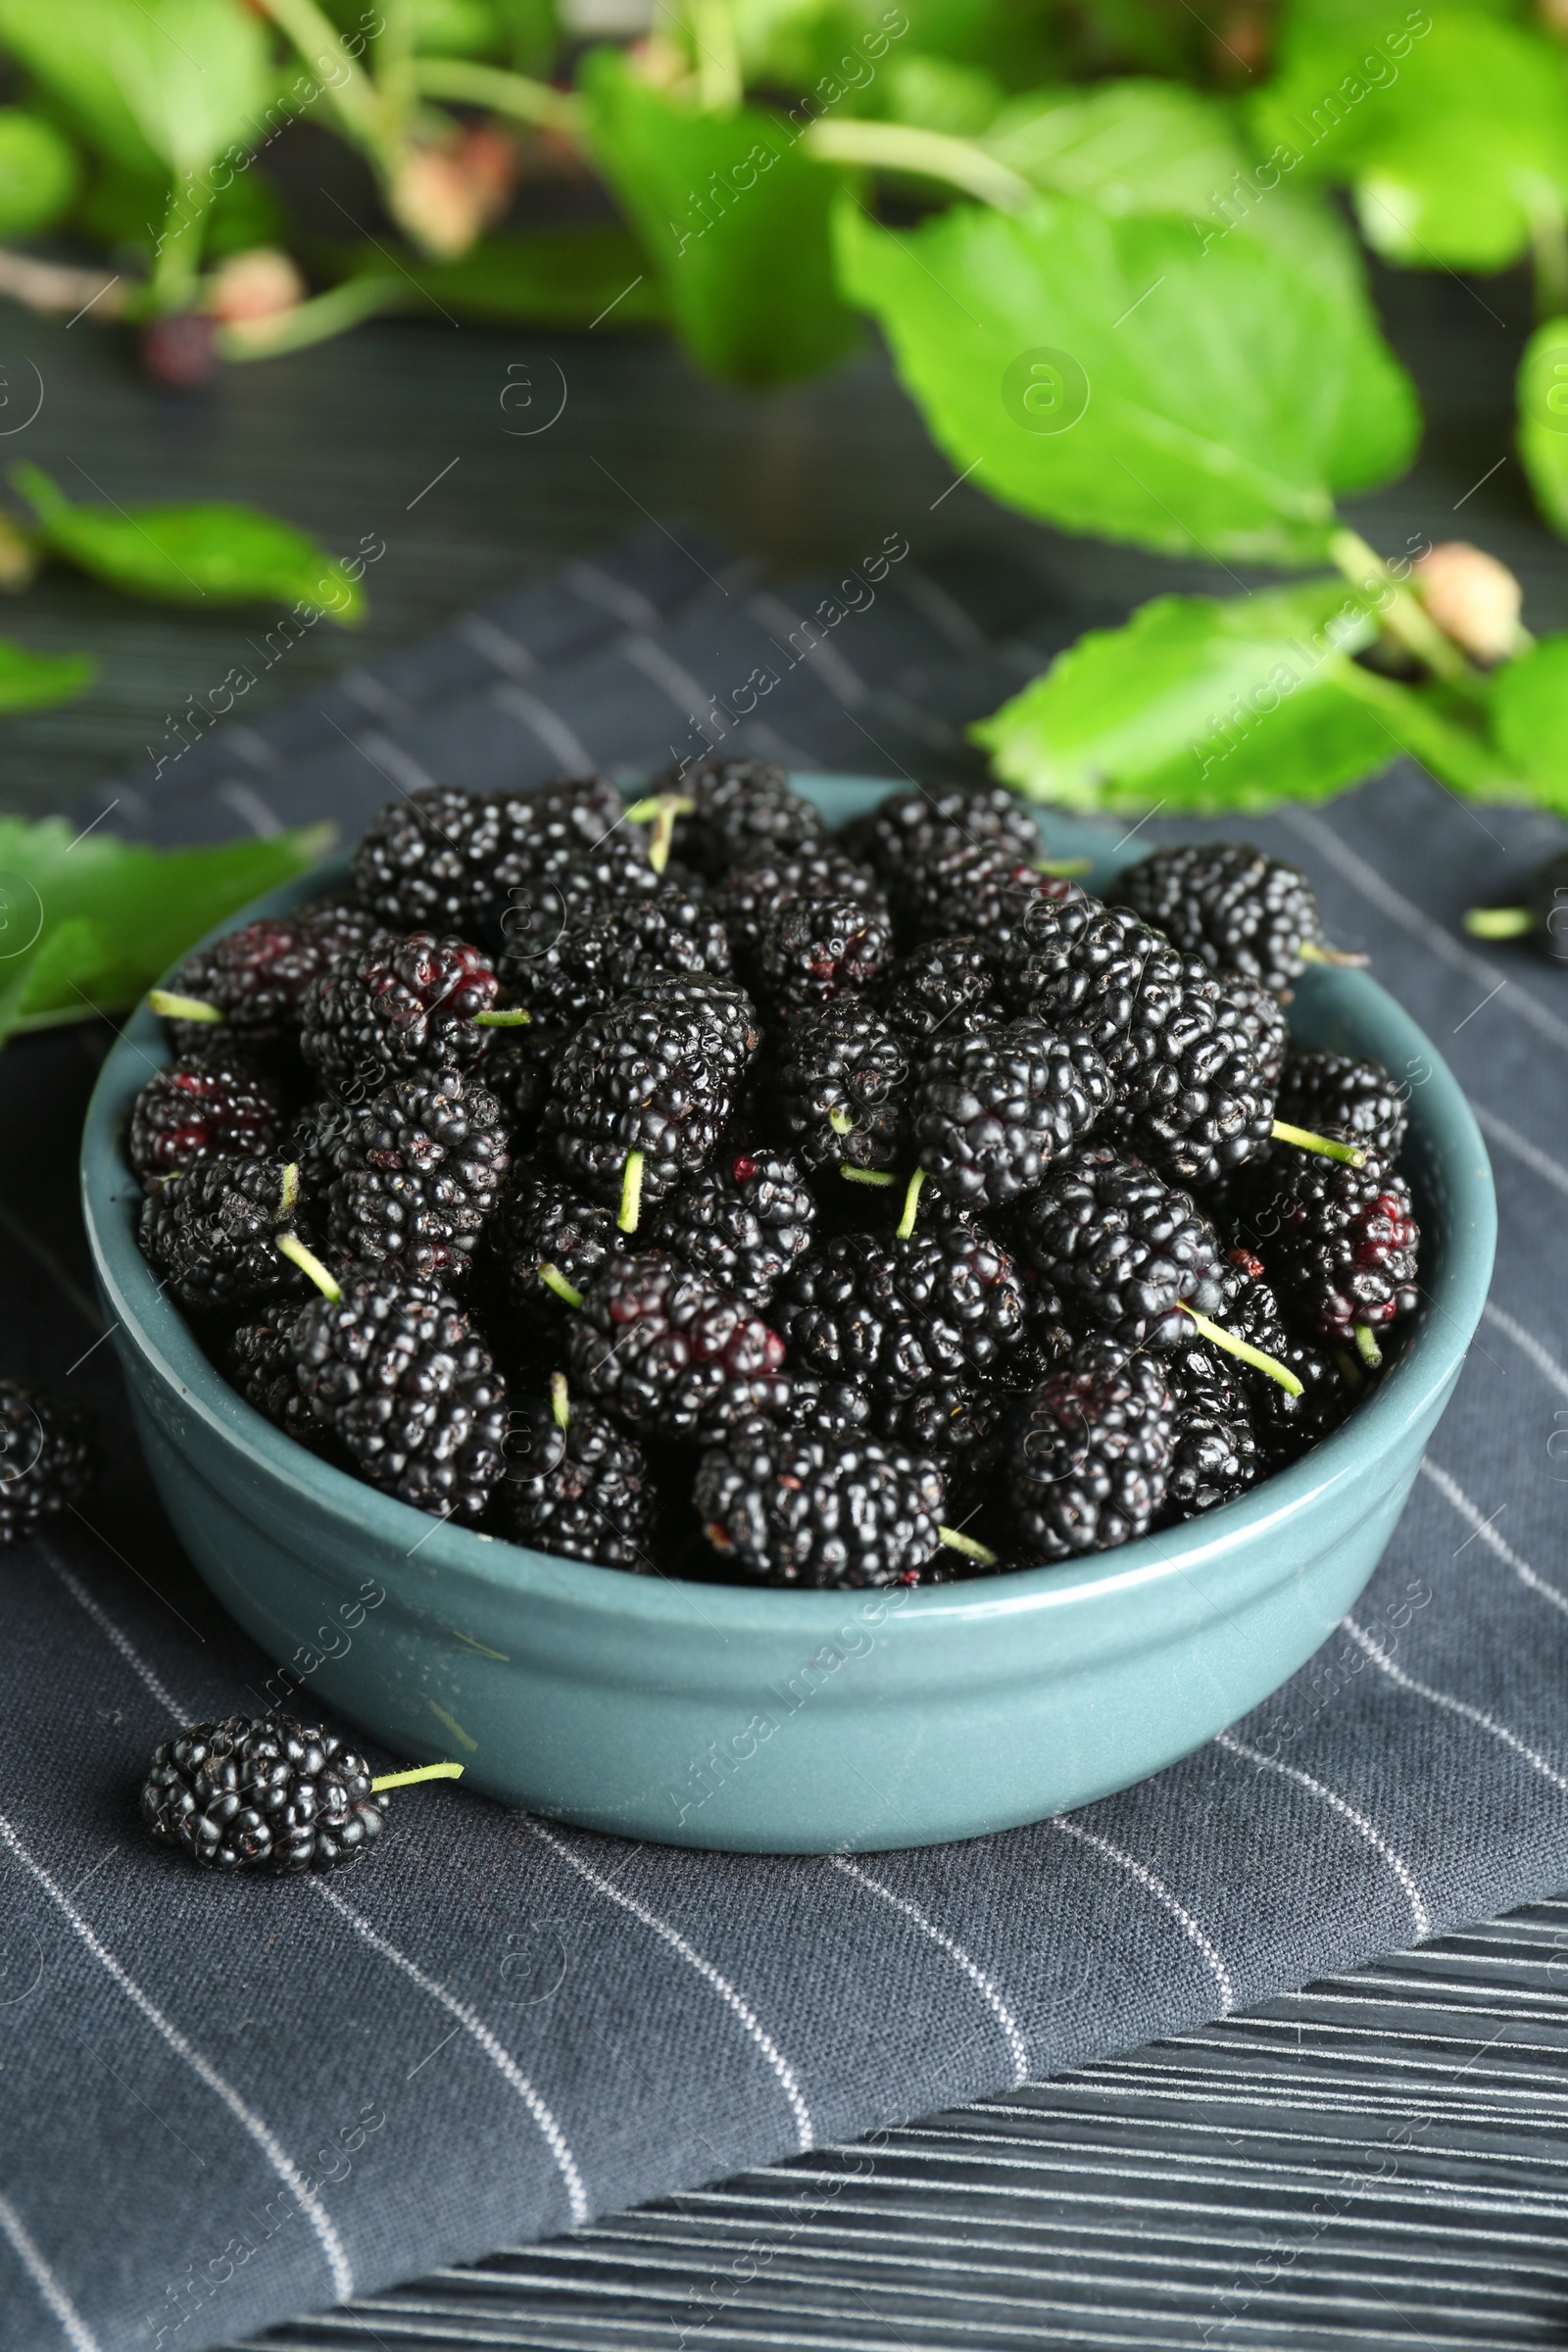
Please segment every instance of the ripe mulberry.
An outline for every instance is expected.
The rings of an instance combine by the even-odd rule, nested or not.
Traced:
[[[920,1163],[949,1193],[969,1202],[1005,1208],[1038,1187],[1050,1166],[1083,1137],[1112,1102],[1111,1080],[1102,1057],[1082,1030],[1057,1034],[1034,1021],[1018,1021],[1005,1027],[942,1037],[929,1052],[912,1093],[910,1110]]]
[[[0,1549],[31,1537],[40,1524],[74,1504],[87,1489],[97,1468],[97,1453],[87,1417],[79,1408],[14,1380],[0,1379]]]
[[[787,1410],[790,1396],[783,1340],[744,1302],[662,1256],[612,1259],[584,1295],[583,1306],[566,1331],[568,1363],[574,1379],[589,1397],[613,1411],[633,1432],[674,1439],[710,1439],[752,1415]]]
[[[1223,1307],[1221,1242],[1187,1193],[1168,1186],[1152,1171],[1105,1147],[1089,1146],[1054,1170],[1024,1207],[1018,1228],[1020,1247],[1049,1284],[1095,1327],[1130,1348],[1173,1348],[1193,1344],[1196,1334],[1184,1304],[1212,1319]]]
[[[159,1746],[140,1795],[141,1817],[157,1841],[181,1846],[197,1864],[225,1871],[252,1869],[283,1875],[333,1868],[354,1858],[381,1836],[389,1798],[373,1789],[365,1758],[333,1736],[278,1715],[197,1725]]]
[[[411,1070],[468,1069],[489,1047],[491,1031],[477,1018],[493,1011],[497,994],[496,971],[479,950],[459,939],[416,933],[402,939],[383,932],[367,948],[337,963],[306,993],[301,1042],[304,1057],[329,1091],[351,1101]]]
[[[1146,1535],[1165,1499],[1177,1430],[1175,1400],[1161,1365],[1147,1353],[1101,1335],[1084,1342],[1066,1365],[1047,1376],[1028,1402],[1010,1447],[1011,1504],[1018,1540],[1027,1551],[1048,1562],[1111,1548]]]
[[[1131,908],[1165,935],[1178,950],[1198,956],[1211,970],[1238,969],[1277,995],[1289,989],[1323,943],[1322,919],[1316,897],[1304,872],[1249,845],[1206,843],[1161,849],[1118,874],[1112,895],[1115,903]]]
[[[564,1052],[544,1118],[562,1167],[594,1198],[627,1204],[631,1155],[637,1154],[635,1199],[652,1203],[707,1160],[719,1141],[760,1039],[753,1006],[742,991],[724,982],[686,977],[658,983],[586,1022]]]
[[[897,1159],[903,1140],[905,1100],[909,1073],[908,1057],[878,1013],[859,1001],[847,999],[792,1022],[778,1075],[778,1102],[785,1129],[805,1166],[814,1169],[843,1163],[860,1169],[886,1170]]]
[[[819,1589],[878,1587],[925,1582],[940,1553],[945,1484],[935,1463],[858,1435],[839,1438],[755,1421],[702,1457],[694,1497],[710,1543],[748,1578],[766,1585]]]
[[[132,1168],[142,1186],[217,1157],[263,1157],[271,1154],[282,1132],[282,1104],[277,1089],[226,1044],[214,1046],[156,1073],[141,1090],[133,1107],[125,1148]]]

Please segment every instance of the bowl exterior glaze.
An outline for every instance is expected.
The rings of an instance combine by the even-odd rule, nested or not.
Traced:
[[[459,1757],[481,1791],[589,1828],[678,1844],[760,1851],[872,1850],[971,1837],[1074,1808],[1148,1777],[1256,1705],[1310,1657],[1364,1588],[1393,1531],[1478,1321],[1490,1279],[1496,1218],[1485,1146],[1456,1084],[1417,1026],[1365,973],[1318,968],[1301,983],[1290,1014],[1298,1041],[1370,1054],[1411,1081],[1411,1132],[1405,1154],[1424,1233],[1425,1307],[1399,1358],[1370,1401],[1302,1462],[1205,1518],[1085,1562],[912,1592],[782,1593],[637,1576],[560,1559],[436,1523],[307,1454],[247,1406],[209,1363],[179,1313],[160,1294],[133,1238],[139,1197],[121,1146],[129,1103],[164,1048],[158,1021],[141,1010],[106,1063],[87,1117],[82,1165],[84,1212],[97,1274],[149,1465],[175,1530],[212,1591],[270,1656],[329,1704],[410,1758]],[[796,784],[841,822],[889,789],[858,778],[799,777]],[[1095,884],[1110,875],[1104,834],[1052,813],[1052,853],[1096,858]],[[320,890],[319,875],[259,903],[267,910]]]

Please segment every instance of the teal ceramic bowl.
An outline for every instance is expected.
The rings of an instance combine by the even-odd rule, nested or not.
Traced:
[[[174,1528],[214,1593],[266,1651],[318,1697],[410,1759],[461,1758],[468,1787],[552,1817],[629,1837],[729,1850],[879,1849],[969,1838],[1077,1807],[1156,1773],[1257,1704],[1310,1657],[1364,1588],[1394,1529],[1481,1313],[1493,1261],[1495,1204],[1482,1138],[1455,1082],[1419,1029],[1366,973],[1319,968],[1304,979],[1290,1013],[1299,1041],[1373,1056],[1412,1082],[1408,1168],[1423,1228],[1426,1304],[1397,1362],[1364,1408],[1306,1459],[1209,1516],[1099,1558],[909,1593],[779,1592],[642,1577],[556,1558],[437,1523],[305,1453],[244,1403],[209,1364],[179,1313],[161,1296],[133,1238],[139,1197],[121,1148],[130,1102],[165,1047],[157,1020],[141,1011],[106,1063],[87,1117],[81,1172],[87,1231],[146,1456]],[[858,778],[808,777],[796,781],[837,823],[889,789]],[[1053,854],[1091,857],[1102,881],[1116,865],[1103,833],[1052,815]],[[298,886],[260,903],[268,910],[306,893]]]

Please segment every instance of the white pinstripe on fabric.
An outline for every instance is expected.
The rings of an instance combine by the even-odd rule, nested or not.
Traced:
[[[48,2306],[74,2352],[103,2352],[98,2340],[83,2320],[9,2200],[0,2195],[0,2228],[43,2300]]]
[[[802,2154],[813,2146],[813,2123],[794,2071],[752,2009],[724,1974],[698,1952],[674,1927],[605,1878],[537,1819],[519,1814],[525,1828],[560,1856],[602,1894],[621,1907],[660,1936],[718,1994],[762,2055],[780,2084],[795,2122]]]
[[[579,2168],[552,2111],[498,2039],[476,2013],[424,1972],[347,1902],[337,1890],[320,1878],[311,1881],[316,1892],[345,1919],[366,1942],[453,2016],[523,2102],[555,2159],[565,2187],[573,2226],[584,2225],[590,2219],[590,2208]]]
[[[801,660],[813,664],[835,698],[848,709],[861,705],[869,698],[870,689],[823,633],[810,643]],[[792,640],[794,630],[819,625],[793,612],[780,599],[764,589],[748,600],[748,609],[766,630],[781,630],[787,642]]]
[[[1346,1617],[1341,1624],[1378,1668],[1398,1687],[1484,1729],[1563,1793],[1568,1793],[1568,1779],[1521,1739],[1483,1708],[1424,1684],[1397,1667],[1351,1617]]]
[[[1197,1921],[1152,1870],[1107,1838],[1063,1816],[1053,1817],[1052,1828],[1090,1846],[1141,1884],[1180,1925],[1209,1970],[1220,1996],[1222,2015],[1229,2015],[1236,2007],[1236,1995],[1226,1963]]]
[[[1417,1938],[1422,1940],[1432,1933],[1429,1909],[1410,1869],[1364,1815],[1317,1779],[1300,1768],[1267,1756],[1224,1731],[1216,1736],[1216,1745],[1261,1768],[1271,1770],[1302,1787],[1349,1823],[1390,1868],[1408,1903]]]
[[[596,765],[592,756],[564,718],[543,699],[512,681],[496,685],[490,692],[491,703],[524,725],[567,772],[590,773]]]
[[[1544,1379],[1564,1396],[1568,1398],[1568,1372],[1540,1341],[1511,1315],[1489,1299],[1483,1309],[1484,1316],[1507,1337],[1535,1365]]]
[[[1322,820],[1298,808],[1282,809],[1280,820],[1309,842],[1368,900],[1446,963],[1483,984],[1495,978],[1495,968],[1453,938],[1433,918],[1400,893]],[[1527,1023],[1559,1047],[1568,1048],[1568,1026],[1527,990],[1517,985],[1496,997],[1499,1007]]]
[[[633,634],[622,640],[617,651],[648,681],[662,692],[676,709],[695,723],[699,723],[699,714],[712,704],[714,697],[703,687],[696,677],[653,639],[645,635]]]
[[[318,2239],[338,2300],[347,2300],[354,2292],[354,2273],[334,2224],[270,2127],[198,2048],[188,2040],[98,1936],[48,1869],[32,1855],[8,1818],[0,1813],[0,1839],[50,1896],[83,1945],[170,2048],[227,2108],[300,2205]]]
[[[1474,1534],[1532,1591],[1568,1616],[1568,1594],[1544,1579],[1507,1544],[1450,1474],[1426,1457],[1420,1464],[1421,1471],[1472,1529]]]
[[[851,1877],[907,1918],[948,1956],[972,1984],[991,2011],[1003,2034],[1014,2066],[1014,2088],[1029,2080],[1027,2046],[1014,2015],[993,1980],[953,1936],[935,1923],[919,1905],[900,1894],[848,1856],[834,1854],[829,1858],[834,1867]]]
[[[122,1656],[175,1724],[183,1725],[194,1720],[179,1704],[149,1663],[142,1658],[127,1637],[48,1545],[39,1539],[38,1547],[56,1578],[64,1585],[77,1604]]]
[[[1568,1193],[1568,1171],[1548,1153],[1522,1135],[1507,1122],[1477,1101],[1471,1106],[1484,1135],[1559,1192]]]
[[[563,2176],[573,2227],[587,2222],[591,2211],[578,2164],[551,2109],[479,2016],[450,1993],[323,1881],[311,1880],[314,1889],[352,1926],[368,1945],[452,2015],[528,2109]],[[194,1720],[129,1640],[65,1566],[45,1551],[54,1572],[176,1725]]]

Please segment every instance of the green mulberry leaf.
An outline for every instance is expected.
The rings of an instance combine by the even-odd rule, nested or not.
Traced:
[[[10,479],[36,510],[44,541],[52,551],[123,592],[181,605],[227,605],[263,600],[304,605],[345,623],[361,618],[366,603],[357,576],[295,527],[241,506],[219,503],[127,510],[113,506],[73,504],[39,468],[24,464],[13,468]]]
[[[1376,636],[1376,617],[1343,580],[1326,577],[1232,601],[1166,595],[1143,607],[1119,629],[1089,633],[972,734],[990,753],[998,776],[1031,796],[1077,809],[1137,814],[1156,805],[1173,813],[1258,812],[1289,800],[1322,801],[1407,752],[1459,788],[1485,795],[1503,789],[1502,763],[1446,696],[1410,690],[1365,669],[1349,658]]]
[[[1045,521],[1171,553],[1301,564],[1323,558],[1339,493],[1366,488],[1400,471],[1414,450],[1420,418],[1412,387],[1339,268],[1317,268],[1310,250],[1243,235],[1219,239],[1205,253],[1190,222],[1152,218],[1112,219],[1075,200],[1042,198],[1017,218],[961,203],[910,233],[887,232],[847,203],[838,216],[840,273],[848,295],[879,318],[901,375],[956,472],[974,472],[977,488]]]
[[[784,118],[751,108],[706,114],[640,81],[617,53],[603,48],[589,54],[581,80],[588,131],[595,154],[652,258],[670,316],[692,354],[714,374],[758,388],[815,373],[842,356],[858,338],[858,324],[835,291],[829,234],[830,211],[843,176],[798,150],[795,129]]]
[[[0,1042],[14,1030],[39,1028],[127,1007],[199,937],[258,895],[304,870],[323,855],[333,835],[329,825],[212,847],[168,851],[127,843],[102,832],[81,833],[62,819],[0,818]]]

